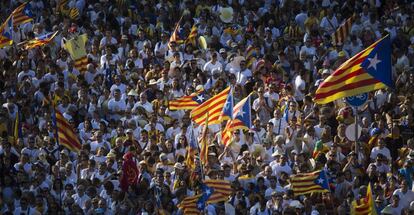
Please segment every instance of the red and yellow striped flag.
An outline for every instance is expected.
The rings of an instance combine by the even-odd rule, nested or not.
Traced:
[[[182,16],[177,23],[172,34],[171,35],[170,39],[169,40],[168,46],[171,50],[171,43],[174,42],[178,44],[184,43],[183,42],[183,41],[179,36],[178,31],[180,27],[180,23],[182,19]]]
[[[309,173],[302,173],[294,175],[293,174],[290,178],[291,186],[295,196],[301,195],[318,192],[321,193],[326,192],[330,192],[328,180],[326,176],[326,174],[323,170],[321,171],[317,171]]]
[[[33,15],[31,9],[31,5],[26,2],[19,6],[12,12],[13,20],[13,25],[16,26],[29,22],[33,20]]]
[[[86,72],[87,68],[88,60],[85,45],[87,41],[87,34],[84,34],[77,36],[65,42],[64,45],[65,48],[69,53],[71,57],[74,61],[74,67],[80,71],[82,74],[82,72]]]
[[[363,93],[388,87],[393,87],[391,64],[391,42],[389,36],[386,36],[359,53],[345,62],[321,83],[315,93],[314,101],[319,104],[324,104],[346,97],[358,95]]]
[[[203,194],[197,194],[199,195],[185,197],[178,206],[178,208],[181,208],[184,214],[187,215],[199,215],[200,213],[200,212],[197,207],[197,202]]]
[[[202,133],[202,135],[200,139],[200,146],[201,144],[200,151],[200,160],[205,166],[208,162],[208,126],[209,116],[207,112],[207,116],[206,119]]]
[[[186,41],[186,44],[190,44],[189,43],[193,45],[194,46],[196,46],[196,40],[197,42],[196,38],[198,34],[198,29],[196,25],[193,25]]]
[[[338,28],[332,35],[332,40],[334,44],[335,45],[339,43],[345,44],[344,43],[349,34],[351,30],[352,24],[355,18],[355,16],[352,16],[349,18],[340,26]]]
[[[216,203],[224,201],[227,201],[229,197],[232,193],[232,190],[230,182],[225,180],[213,180],[209,179],[204,181],[205,185],[206,185],[214,190],[213,194],[211,195],[207,201],[207,203],[213,204],[211,203]]]
[[[60,112],[56,110],[55,113],[57,132],[58,140],[59,144],[60,144],[64,146],[70,150],[75,152],[79,152],[81,148],[81,145],[79,140],[72,128],[71,126]]]
[[[366,197],[358,200],[354,200],[352,203],[351,212],[352,215],[376,215],[377,213],[375,207],[372,193],[371,184],[369,184],[367,190]]]
[[[51,42],[56,35],[57,35],[58,31],[54,32],[48,33],[39,37],[37,37],[33,39],[26,42],[24,42],[24,45],[25,49],[32,49],[41,46],[45,45]]]
[[[169,109],[172,110],[191,110],[195,108],[205,101],[205,95],[203,91],[199,91],[199,92],[192,93],[192,94],[188,96],[184,96],[175,100],[169,101]]]
[[[230,92],[230,87],[227,87],[226,89],[214,96],[209,99],[191,111],[190,115],[191,115],[192,120],[196,123],[200,125],[203,125],[206,120],[207,115],[209,115],[208,125],[217,124],[221,123],[220,117],[221,113],[226,102],[228,96]]]
[[[9,46],[13,44],[13,16],[10,15],[6,20],[0,27],[0,48],[2,48],[6,46]]]

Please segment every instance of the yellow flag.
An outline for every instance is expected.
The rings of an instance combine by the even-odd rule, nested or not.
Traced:
[[[87,55],[85,47],[86,42],[88,38],[87,39],[87,34],[84,34],[76,36],[75,37],[65,42],[64,47],[69,53],[71,57],[74,61],[74,65],[76,69],[77,69],[81,72],[85,72],[88,62]]]

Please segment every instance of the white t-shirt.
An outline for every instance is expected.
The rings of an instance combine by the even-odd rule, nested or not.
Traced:
[[[389,149],[385,147],[381,149],[379,146],[374,147],[371,151],[370,157],[372,160],[376,159],[377,155],[381,153],[383,155],[389,160],[391,160],[390,150]]]
[[[108,104],[108,108],[109,110],[114,112],[117,111],[125,111],[126,109],[126,104],[124,100],[122,100],[116,101],[115,98],[113,98],[109,100]],[[119,120],[121,117],[121,115],[117,114],[111,114],[110,117],[112,119]]]

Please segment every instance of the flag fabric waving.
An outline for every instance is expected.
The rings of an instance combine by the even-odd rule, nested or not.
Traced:
[[[233,89],[231,88],[225,103],[219,118],[220,121],[229,120],[233,119],[233,108],[234,104],[233,95]]]
[[[9,16],[6,20],[0,27],[0,48],[2,48],[6,46],[9,46],[13,44],[13,16]]]
[[[329,192],[329,185],[327,177],[325,172],[323,171],[315,171],[315,172],[292,175],[290,178],[291,184],[291,186],[295,196],[301,195],[318,192],[321,193],[325,192]]]
[[[354,15],[349,18],[340,26],[338,28],[332,35],[332,40],[334,45],[342,43],[343,45],[351,30],[352,24],[355,18],[355,16]]]
[[[206,96],[203,90],[198,92],[192,93],[191,95],[185,96],[182,97],[175,100],[169,101],[169,109],[172,110],[191,110],[195,108],[205,101],[206,100]]]
[[[222,131],[221,136],[223,145],[227,146],[228,144],[231,140],[232,131],[239,129],[244,129],[248,130],[252,127],[251,118],[251,94],[245,98],[240,101],[233,109],[232,115],[232,119],[228,121],[225,127]]]
[[[180,37],[179,33],[180,25],[182,18],[182,16],[177,23],[172,34],[171,35],[169,41],[168,46],[171,50],[171,43],[174,42],[178,44],[184,43],[183,42],[183,41]]]
[[[32,49],[37,47],[42,46],[51,42],[54,38],[57,35],[58,31],[54,32],[51,32],[46,34],[39,37],[37,37],[24,43],[25,50],[26,49]]]
[[[28,22],[32,21],[34,16],[33,15],[31,10],[31,6],[30,4],[26,2],[17,7],[12,13],[13,19],[13,26],[17,26]]]
[[[205,180],[201,186],[202,193],[193,196],[189,196],[183,199],[181,203],[177,207],[181,208],[185,215],[197,215],[204,210],[206,204],[212,204],[220,202],[227,201],[232,192],[231,186],[230,182],[223,180]]]
[[[196,124],[203,125],[203,123],[207,120],[205,120],[208,114],[209,118],[208,125],[217,124],[218,124],[222,121],[220,121],[220,116],[228,96],[230,91],[230,86],[223,90],[223,91],[212,97],[194,109],[192,110],[190,114],[192,119]]]
[[[230,182],[225,180],[216,180],[206,179],[208,180],[204,180],[204,184],[213,189],[214,191],[211,196],[208,200],[207,202],[210,203],[215,203],[225,201],[227,201],[232,192],[232,190]]]
[[[201,144],[200,151],[200,160],[205,166],[208,162],[208,123],[209,117],[207,112],[207,114],[206,121],[204,125],[203,132],[202,130],[202,135],[200,139],[200,146]]]
[[[68,51],[71,57],[74,61],[74,67],[77,69],[81,72],[86,72],[87,68],[88,60],[85,45],[88,39],[87,34],[83,34],[66,41],[64,44],[65,49]]]
[[[196,38],[198,34],[198,29],[196,25],[193,25],[189,34],[186,41],[186,44],[192,44],[195,48],[196,44],[196,40],[197,42]]]
[[[72,128],[71,126],[64,117],[59,111],[55,110],[55,122],[57,129],[58,142],[70,150],[75,152],[79,152],[81,148],[81,145],[79,140]]]
[[[386,36],[368,47],[345,62],[321,83],[316,92],[314,99],[315,102],[319,104],[325,104],[344,97],[352,96],[379,89],[389,87],[393,87],[392,79],[391,60],[391,44],[389,36]]]
[[[352,215],[376,215],[377,213],[374,203],[371,185],[370,183],[367,188],[367,192],[365,198],[362,198],[358,200],[354,200],[352,203],[351,212]]]

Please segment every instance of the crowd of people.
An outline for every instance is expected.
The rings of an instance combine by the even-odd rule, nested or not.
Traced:
[[[414,19],[414,4],[408,0],[273,0],[183,0],[177,1],[87,0],[31,0],[33,21],[12,28],[14,44],[0,49],[0,135],[0,214],[26,215],[49,214],[184,214],[179,204],[184,198],[200,192],[201,178],[223,179],[231,182],[232,193],[226,202],[208,204],[202,213],[211,215],[226,214],[350,214],[354,200],[362,200],[366,195],[367,185],[371,184],[377,212],[383,214],[414,214],[413,176],[414,172],[414,69]],[[341,99],[326,105],[316,105],[312,99],[319,84],[345,61],[388,33],[392,43],[392,72],[395,89],[387,88],[370,92],[368,101],[355,110]],[[252,92],[252,129],[232,131],[232,141],[224,147],[221,140],[220,125],[209,126],[208,163],[194,171],[185,163],[191,135],[199,137],[202,131],[191,119],[190,110],[170,110],[167,102],[200,91],[210,98],[228,86],[232,87],[235,104]],[[326,171],[330,187],[329,192],[294,195],[290,179],[294,174],[311,172],[316,170]],[[81,144],[80,152],[69,150],[57,142],[54,108],[60,112],[71,125]],[[88,61],[86,71],[79,71],[64,46],[65,41],[82,34],[87,34],[86,50]],[[139,171],[137,182],[125,190],[119,185],[125,156],[134,161]],[[60,31],[50,44],[27,50],[19,43],[55,31]],[[332,33],[352,15],[353,22],[344,43],[333,43]],[[12,11],[26,0],[0,1],[0,19],[3,23]],[[351,141],[346,128],[355,121],[355,114],[363,131],[357,141]],[[194,25],[197,37],[194,43],[187,40]],[[62,13],[63,6],[74,9],[74,13]],[[176,40],[170,39],[177,25]],[[246,53],[250,46],[255,49],[254,54]]]

